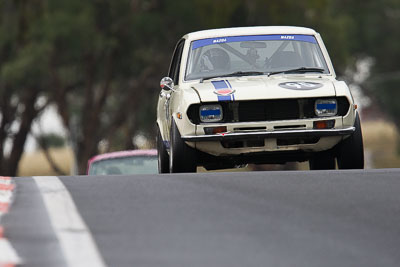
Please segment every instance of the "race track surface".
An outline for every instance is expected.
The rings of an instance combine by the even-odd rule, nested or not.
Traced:
[[[400,266],[400,169],[387,169],[383,170],[349,171],[314,171],[211,173],[123,176],[95,176],[59,177],[68,190],[80,214],[90,231],[107,266],[225,266],[229,267],[272,266],[336,267],[355,266]],[[15,200],[9,212],[3,219],[6,235],[27,266],[65,266],[64,256],[55,236],[37,185],[31,177],[14,178],[16,185]]]

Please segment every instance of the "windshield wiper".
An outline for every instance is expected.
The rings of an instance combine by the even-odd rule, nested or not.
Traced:
[[[201,83],[205,80],[207,80],[215,78],[232,77],[248,76],[259,75],[264,75],[268,73],[256,71],[238,71],[236,72],[235,72],[228,74],[217,75],[215,76],[204,77],[200,79],[200,83]]]
[[[323,73],[325,70],[321,68],[313,68],[301,67],[299,68],[298,68],[286,70],[279,71],[273,72],[268,73],[268,76],[275,75],[275,74],[288,73],[301,73],[312,72],[316,72]]]

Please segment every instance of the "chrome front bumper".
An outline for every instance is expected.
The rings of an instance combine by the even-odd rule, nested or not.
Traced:
[[[272,138],[291,138],[319,137],[340,136],[350,135],[355,132],[355,127],[348,127],[350,128],[338,129],[321,129],[299,130],[272,131],[243,132],[228,132],[219,134],[205,135],[194,135],[182,136],[182,140],[189,142],[219,141],[230,140],[248,140]]]

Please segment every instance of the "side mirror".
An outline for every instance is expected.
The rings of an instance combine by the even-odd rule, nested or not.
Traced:
[[[160,84],[161,89],[169,91],[169,90],[173,90],[174,84],[173,80],[172,79],[168,77],[165,77],[161,79]]]

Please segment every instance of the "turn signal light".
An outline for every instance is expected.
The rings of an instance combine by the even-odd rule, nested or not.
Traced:
[[[320,121],[314,121],[313,126],[314,129],[330,129],[334,127],[335,125],[335,120],[324,120]]]
[[[227,132],[227,127],[225,126],[220,126],[218,127],[205,127],[204,130],[205,134],[214,134],[223,133]]]

